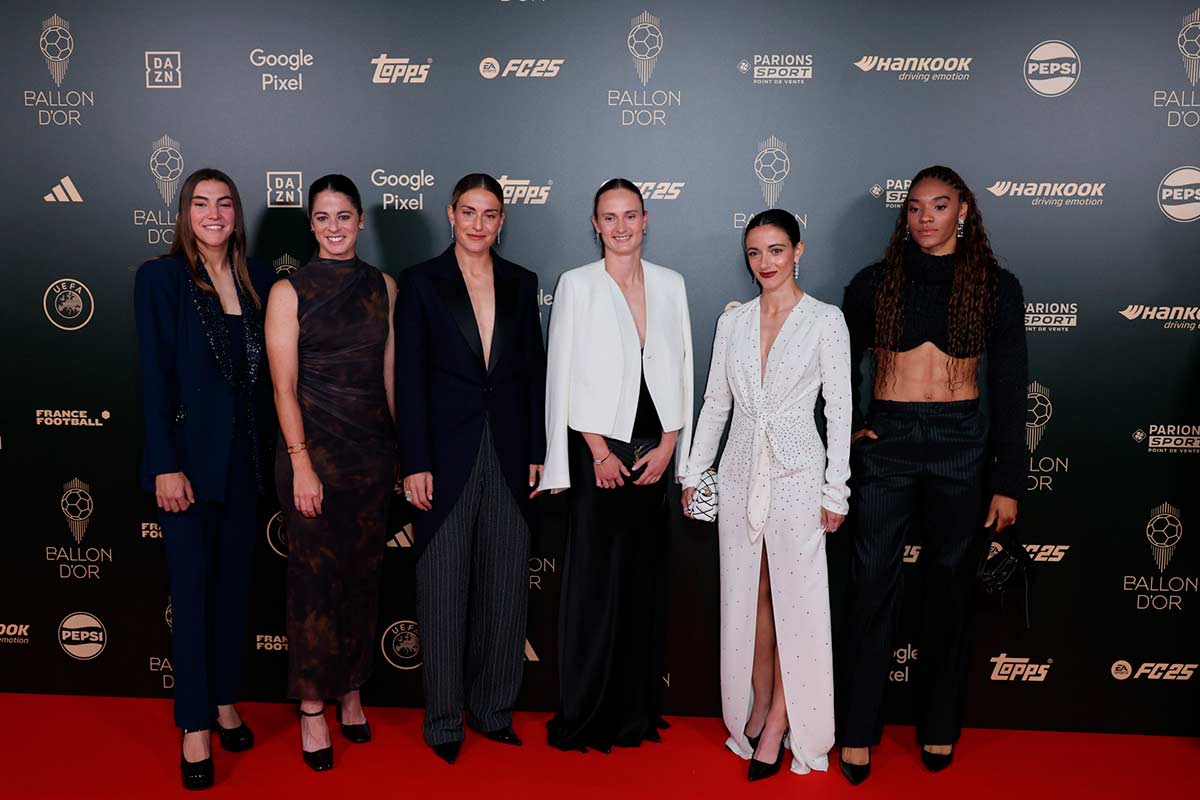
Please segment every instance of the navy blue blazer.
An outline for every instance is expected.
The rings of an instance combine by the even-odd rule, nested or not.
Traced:
[[[528,513],[528,465],[543,463],[545,451],[544,403],[546,358],[539,315],[536,274],[492,253],[495,291],[495,322],[487,369],[484,365],[481,339],[467,289],[451,245],[442,255],[401,272],[395,309],[395,400],[402,476],[428,471],[433,474],[434,492],[432,511],[414,510],[414,548],[419,554],[459,498],[479,451],[484,422],[488,420],[504,477],[523,511]]]
[[[144,490],[154,492],[156,474],[183,472],[190,481],[196,499],[221,503],[224,497],[233,432],[236,394],[223,372],[206,327],[224,322],[220,319],[206,321],[193,298],[188,267],[182,258],[163,257],[146,262],[138,270],[135,281],[135,314],[138,337],[143,396],[144,438],[141,481]],[[270,390],[271,384],[264,351],[258,354],[257,377],[254,390],[255,416],[259,430],[258,441],[264,445],[271,443],[269,432],[274,418]],[[252,283],[263,305],[261,309],[255,310],[249,297],[242,297],[244,323],[261,326],[270,287],[277,276],[269,263],[251,259],[248,265]],[[265,465],[265,454],[259,453],[259,465]]]

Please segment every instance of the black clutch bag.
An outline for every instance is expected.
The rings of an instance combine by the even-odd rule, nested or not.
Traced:
[[[1002,604],[1006,595],[1019,595],[1023,598],[1026,628],[1030,627],[1031,620],[1030,601],[1030,589],[1035,576],[1035,567],[1031,557],[1010,529],[993,536],[988,548],[977,569],[977,582],[985,594],[1000,596]]]

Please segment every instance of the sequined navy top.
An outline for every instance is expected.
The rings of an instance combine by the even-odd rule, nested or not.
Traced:
[[[990,425],[990,450],[995,462],[991,476],[992,492],[1017,499],[1023,493],[1026,470],[1024,447],[1027,383],[1027,360],[1022,289],[1015,275],[996,266],[995,300],[983,353],[952,353],[948,339],[948,309],[955,265],[954,256],[930,256],[910,242],[905,251],[906,281],[902,291],[900,336],[895,351],[908,351],[928,341],[955,358],[985,357],[987,407]],[[843,311],[850,331],[852,364],[857,371],[864,351],[876,347],[875,316],[875,292],[885,264],[879,261],[856,274],[846,289]],[[855,379],[854,430],[870,426],[861,415],[861,384]]]

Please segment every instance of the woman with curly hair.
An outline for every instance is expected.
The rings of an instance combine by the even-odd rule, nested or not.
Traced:
[[[920,657],[914,678],[918,738],[925,767],[935,772],[949,766],[960,731],[965,698],[973,578],[989,534],[1013,524],[1024,478],[1023,443],[1027,366],[1022,290],[1016,277],[999,266],[992,252],[975,196],[957,173],[945,166],[931,166],[914,176],[883,260],[859,272],[847,287],[844,310],[850,332],[852,362],[857,369],[863,349],[871,350],[874,370],[870,419],[855,419],[851,459],[857,499],[850,572],[852,600],[847,626],[838,731],[842,771],[851,783],[860,783],[870,772],[870,747],[880,742],[882,727],[880,713],[890,652],[902,596],[902,551],[911,526],[918,525],[923,589],[920,617]],[[979,366],[986,353],[986,412],[980,409]]]

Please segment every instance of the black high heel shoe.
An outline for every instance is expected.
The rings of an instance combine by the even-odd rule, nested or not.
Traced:
[[[304,751],[302,745],[302,756],[305,764],[313,770],[318,772],[331,770],[333,766],[333,749],[331,745],[316,751]],[[300,715],[304,717],[322,717],[324,713],[324,707],[320,711],[310,712],[299,710]]]
[[[752,782],[770,777],[779,772],[783,761],[786,742],[790,729],[784,731],[780,741],[779,751],[774,762],[769,764],[755,759],[751,756],[748,769],[748,780]]]
[[[189,762],[181,754],[181,776],[183,787],[188,790],[198,790],[210,788],[214,782],[214,767],[211,755],[203,760],[196,762]],[[183,734],[187,734],[195,731],[184,729]]]
[[[219,740],[221,748],[228,752],[241,752],[251,749],[254,744],[254,735],[250,728],[242,721],[237,728],[227,729],[220,725],[219,719],[215,719],[214,724]]]
[[[922,762],[926,769],[934,773],[942,771],[952,763],[953,759],[953,748],[950,754],[937,754],[929,752],[924,746],[921,746],[920,753]]]
[[[842,773],[851,785],[857,785],[865,781],[870,774],[871,768],[871,764],[869,759],[870,751],[868,747],[868,760],[867,764],[857,765],[847,763],[842,756],[841,750],[846,748],[842,748],[839,752],[839,766]]]
[[[364,722],[359,724],[347,724],[342,722],[342,715],[340,703],[337,708],[336,715],[337,721],[340,725],[342,734],[348,741],[358,744],[369,743],[372,739],[371,731],[368,722]]]
[[[762,730],[765,730],[765,722],[763,728],[758,735],[752,736],[743,729],[743,733],[752,750],[756,750],[762,734]]]

